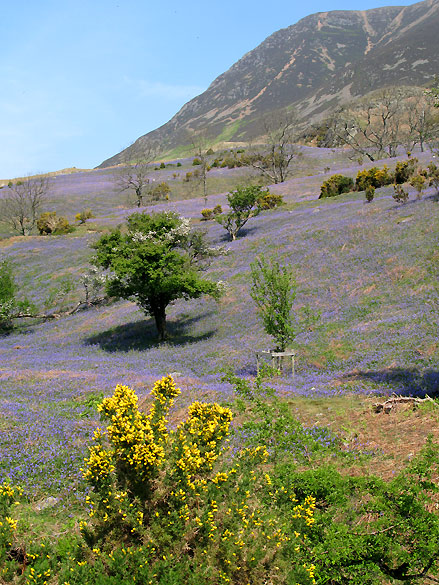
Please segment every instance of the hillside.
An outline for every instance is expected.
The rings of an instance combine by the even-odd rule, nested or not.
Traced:
[[[37,494],[42,489],[57,490],[68,483],[81,499],[77,474],[71,474],[72,461],[80,462],[84,442],[95,422],[90,406],[93,397],[110,394],[118,382],[133,386],[142,395],[156,378],[173,371],[183,392],[178,408],[203,397],[229,400],[232,386],[220,380],[226,367],[241,375],[255,374],[255,351],[270,346],[249,295],[249,264],[258,255],[274,255],[294,268],[299,286],[295,309],[308,305],[322,316],[318,326],[297,336],[297,371],[295,379],[278,377],[273,383],[281,395],[316,397],[397,393],[405,395],[438,392],[438,349],[434,310],[437,291],[429,263],[436,247],[439,207],[430,188],[421,200],[398,206],[391,197],[391,187],[379,189],[372,204],[365,205],[362,193],[341,196],[332,200],[318,200],[320,183],[330,174],[337,171],[354,177],[359,167],[344,163],[341,151],[308,148],[303,150],[307,166],[315,170],[272,188],[286,199],[286,206],[257,216],[247,224],[243,237],[227,244],[230,249],[228,256],[216,259],[209,271],[210,277],[228,282],[228,294],[218,304],[211,300],[176,302],[169,310],[171,342],[157,346],[153,326],[131,302],[121,302],[44,323],[24,324],[18,331],[0,339],[2,396],[2,458],[11,477]],[[120,203],[107,170],[67,175],[53,179],[58,188],[51,201],[62,214],[77,211],[81,200],[93,209],[98,218],[74,234],[56,237],[11,238],[0,241],[2,254],[21,264],[17,276],[22,290],[39,306],[49,297],[53,303],[73,303],[82,294],[79,279],[91,254],[90,245],[99,231],[121,223],[131,210]],[[200,198],[157,204],[149,209],[171,208],[198,222],[205,202]],[[204,224],[213,243],[226,243],[224,230],[215,222]],[[207,206],[225,205],[225,194],[210,195]],[[38,459],[46,470],[44,476],[30,463]],[[58,294],[66,289],[65,302]]]
[[[256,48],[245,55],[227,71],[214,80],[206,91],[183,106],[179,112],[165,125],[137,139],[131,146],[103,162],[101,168],[141,157],[148,144],[159,142],[163,153],[178,153],[183,145],[190,144],[190,134],[205,129],[211,143],[247,141],[258,137],[262,134],[261,116],[280,109],[294,107],[301,118],[308,124],[325,116],[335,107],[389,85],[405,85],[422,86],[428,83],[437,72],[436,56],[438,52],[439,0],[425,0],[407,7],[386,7],[363,11],[335,11],[313,14],[286,28],[275,32]]]

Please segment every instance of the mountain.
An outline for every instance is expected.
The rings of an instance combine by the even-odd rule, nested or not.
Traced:
[[[286,28],[276,32],[244,56],[227,71],[214,80],[206,91],[190,101],[166,124],[136,140],[131,146],[102,163],[100,168],[140,158],[148,143],[159,142],[163,153],[176,153],[181,146],[190,143],[190,134],[206,129],[209,142],[213,144],[225,141],[244,142],[262,135],[261,116],[283,108],[294,107],[300,119],[309,123],[325,117],[335,107],[389,85],[425,85],[438,73],[437,58],[439,51],[439,0],[426,0],[406,7],[384,7],[363,11],[332,11],[313,14]]]

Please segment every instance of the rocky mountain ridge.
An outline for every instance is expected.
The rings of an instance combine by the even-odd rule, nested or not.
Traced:
[[[215,79],[205,92],[186,103],[168,123],[136,140],[131,146],[99,165],[104,167],[141,158],[148,144],[155,142],[160,143],[162,153],[171,153],[183,145],[190,143],[190,135],[205,130],[212,145],[223,141],[244,142],[262,135],[261,116],[285,108],[294,108],[302,122],[313,123],[326,116],[337,106],[389,85],[426,85],[438,71],[437,65],[439,18],[439,0],[426,0],[406,7],[391,6],[362,11],[332,11],[313,14],[288,27],[275,32],[253,50],[247,53],[227,71]]]

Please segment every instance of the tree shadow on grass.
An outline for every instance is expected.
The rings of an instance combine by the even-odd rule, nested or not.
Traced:
[[[258,226],[249,226],[247,227],[242,227],[239,231],[236,237],[236,241],[241,239],[253,233],[258,230]],[[222,244],[226,243],[230,243],[234,240],[231,240],[230,235],[225,231],[219,238],[219,243]]]
[[[394,387],[394,392],[399,395],[404,396],[409,396],[424,397],[428,394],[430,397],[439,396],[439,371],[431,369],[421,370],[417,368],[413,368],[391,367],[386,369],[374,371],[361,371],[346,375],[345,378],[354,379],[361,378],[370,380],[376,383],[389,385]]]
[[[85,345],[97,345],[103,350],[110,353],[121,352],[127,352],[133,350],[144,350],[159,346],[160,344],[153,319],[147,319],[145,320],[132,322],[118,326],[91,336],[85,340]],[[179,346],[202,341],[209,339],[216,332],[213,330],[198,334],[191,334],[187,333],[187,329],[193,324],[212,313],[212,312],[195,317],[186,317],[173,321],[167,321],[168,339],[163,343],[167,345]]]

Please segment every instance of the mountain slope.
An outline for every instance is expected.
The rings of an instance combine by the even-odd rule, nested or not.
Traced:
[[[133,145],[102,163],[101,167],[117,164],[141,157],[146,145],[152,141],[160,142],[163,152],[168,152],[179,146],[190,143],[190,134],[207,128],[211,143],[223,140],[244,141],[261,135],[260,119],[264,114],[293,105],[302,119],[312,121],[322,117],[335,107],[352,99],[389,85],[423,85],[437,73],[436,57],[439,47],[439,0],[425,0],[407,7],[385,7],[364,11],[335,11],[313,14],[286,28],[275,32],[256,48],[245,55],[227,71],[214,80],[205,92],[190,101],[165,125],[139,138]]]

